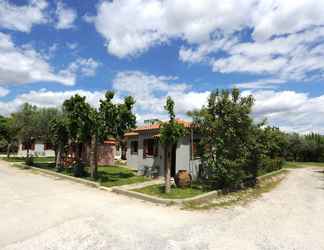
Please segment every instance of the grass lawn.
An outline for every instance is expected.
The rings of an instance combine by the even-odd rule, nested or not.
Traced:
[[[98,177],[95,181],[100,183],[102,185],[108,187],[124,185],[142,182],[150,180],[149,178],[142,176],[137,176],[136,171],[129,169],[125,167],[117,166],[98,166]],[[34,166],[40,168],[48,170],[55,171],[55,165],[54,158],[48,157],[38,157],[34,159]],[[68,170],[64,170],[59,173],[67,175],[72,176],[74,175]],[[88,172],[87,177],[84,177],[85,179],[92,180],[89,176],[90,176],[88,166],[84,169]]]
[[[191,187],[185,188],[180,188],[172,187],[170,193],[165,193],[164,190],[164,185],[153,185],[145,187],[140,189],[135,189],[131,191],[133,191],[153,196],[156,196],[161,198],[174,199],[179,199],[190,198],[207,192],[210,190],[204,190],[201,186],[193,184]]]
[[[324,167],[324,163],[320,162],[286,162],[284,166],[284,168],[297,168],[310,167],[314,166],[319,167]]]
[[[35,163],[45,163],[52,162],[54,161],[54,157],[33,157]],[[14,156],[9,158],[5,157],[1,157],[1,161],[2,160],[10,162],[25,162],[25,157],[16,157]]]
[[[102,185],[108,187],[124,185],[132,184],[146,181],[150,180],[149,178],[142,176],[137,176],[135,171],[124,167],[116,166],[100,166],[102,167],[98,167],[98,177],[97,181]]]

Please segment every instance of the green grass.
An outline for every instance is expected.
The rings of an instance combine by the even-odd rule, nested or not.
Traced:
[[[183,209],[192,210],[205,210],[213,208],[215,209],[232,207],[232,206],[240,204],[241,205],[245,205],[259,197],[265,193],[269,192],[278,186],[284,178],[288,171],[282,173],[271,176],[257,185],[257,186],[253,188],[249,188],[234,192],[225,193],[214,199],[210,200],[206,202],[189,202],[185,203]]]
[[[284,166],[284,168],[296,168],[313,167],[324,167],[324,163],[320,162],[286,162]]]
[[[136,171],[129,169],[125,167],[117,166],[99,166],[98,169],[98,177],[95,181],[100,183],[102,185],[108,187],[124,185],[137,183],[147,181],[151,179],[143,176],[137,176]],[[47,160],[42,158],[34,158],[34,166],[39,168],[48,170],[55,171],[55,163],[52,158],[47,158]],[[73,176],[70,170],[65,169],[59,173],[67,175]],[[89,171],[89,167],[84,168],[87,172],[87,177],[84,177],[85,179],[92,180],[89,176],[90,176]]]
[[[149,178],[142,176],[137,176],[135,171],[124,167],[116,166],[100,166],[102,167],[98,167],[98,177],[97,181],[102,185],[108,187],[124,185],[138,183],[150,180]]]
[[[165,193],[164,190],[164,185],[153,185],[145,187],[140,189],[135,189],[131,191],[133,191],[145,194],[162,198],[171,199],[179,199],[190,198],[195,196],[200,195],[208,191],[209,190],[204,190],[201,186],[193,184],[191,187],[185,188],[180,188],[172,187],[170,193]]]
[[[45,163],[52,162],[54,161],[54,157],[35,157],[33,158],[35,163]],[[8,158],[6,157],[1,157],[1,161],[2,160],[9,162],[25,162],[25,157],[12,157]]]

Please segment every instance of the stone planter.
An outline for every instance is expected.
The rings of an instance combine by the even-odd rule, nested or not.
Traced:
[[[175,177],[175,182],[178,188],[183,188],[191,186],[192,181],[192,177],[190,173],[186,170],[179,170]]]

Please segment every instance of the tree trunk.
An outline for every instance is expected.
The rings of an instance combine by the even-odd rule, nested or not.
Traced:
[[[61,148],[62,148],[60,144],[57,150],[56,157],[56,168],[58,171],[61,167]]]
[[[91,176],[94,180],[97,176],[97,138],[95,134],[91,136],[90,154],[90,168]]]
[[[12,143],[8,143],[7,150],[7,158],[10,158],[11,144]]]
[[[169,193],[171,189],[171,168],[170,164],[171,160],[170,146],[168,145],[166,145],[165,148],[165,193]]]
[[[78,142],[76,143],[75,144],[75,150],[74,154],[76,154],[74,156],[76,161],[79,162],[80,160],[80,143]]]

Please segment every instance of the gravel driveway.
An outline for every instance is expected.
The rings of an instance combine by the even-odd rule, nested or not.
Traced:
[[[243,207],[239,206],[228,209],[211,210],[203,212],[182,211],[175,207],[156,206],[148,203],[66,181],[11,168],[5,163],[0,161],[0,249],[92,249],[107,249],[111,250],[124,249],[187,249],[290,249],[324,249],[324,174],[315,168],[293,170],[288,176],[276,189]]]

